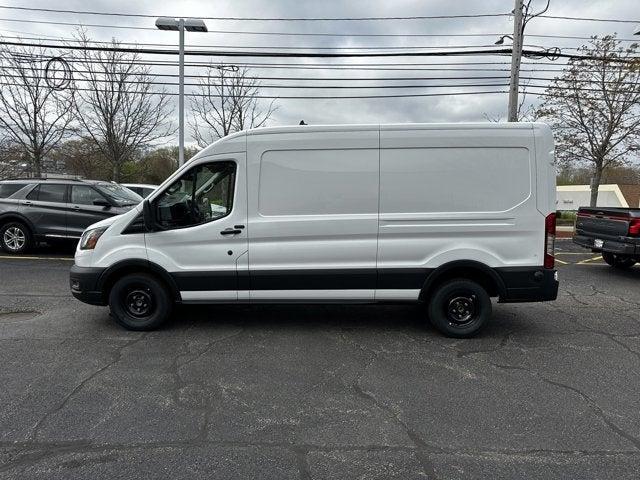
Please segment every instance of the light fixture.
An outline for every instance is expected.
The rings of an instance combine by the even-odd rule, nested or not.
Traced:
[[[179,31],[180,27],[180,21],[182,20],[184,28],[184,30],[192,32],[207,32],[208,30],[204,21],[200,19],[187,18],[187,19],[178,19],[167,17],[161,17],[156,20],[156,27],[161,30]]]
[[[513,37],[510,35],[502,35],[495,43],[495,45],[503,45],[504,43],[504,39],[507,38],[513,40]]]

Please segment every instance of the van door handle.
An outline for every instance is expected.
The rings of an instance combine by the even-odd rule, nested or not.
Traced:
[[[25,200],[24,205],[28,206],[32,205],[32,202],[30,201],[26,201]]]
[[[220,232],[221,235],[234,235],[239,234],[243,231],[239,229],[228,228]]]

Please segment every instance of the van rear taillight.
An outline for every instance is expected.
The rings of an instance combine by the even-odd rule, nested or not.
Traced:
[[[546,216],[545,221],[545,242],[544,263],[544,267],[550,269],[554,268],[555,264],[554,250],[555,246],[556,224],[556,214],[555,212]]]
[[[640,236],[640,218],[635,218],[630,220],[628,231],[628,235],[631,236]]]

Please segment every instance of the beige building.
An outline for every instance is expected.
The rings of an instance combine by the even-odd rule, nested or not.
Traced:
[[[598,199],[597,206],[604,207],[611,207],[640,208],[640,185],[604,184],[599,187]],[[590,202],[590,185],[567,185],[567,186],[557,186],[556,208],[559,210],[576,210],[582,206],[588,206]]]

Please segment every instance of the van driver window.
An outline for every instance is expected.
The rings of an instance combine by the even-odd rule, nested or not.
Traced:
[[[166,229],[194,226],[216,220],[228,216],[232,209],[235,183],[236,163],[227,161],[199,165],[191,169],[167,188],[154,202],[157,208],[157,222]]]

